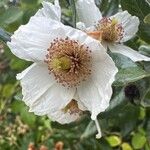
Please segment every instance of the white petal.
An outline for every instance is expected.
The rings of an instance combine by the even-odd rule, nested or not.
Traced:
[[[91,111],[92,115],[91,117],[94,121],[96,119],[97,115],[101,112],[105,111],[105,109],[109,106],[109,102],[111,98],[112,92],[112,88],[111,86],[114,80],[115,80],[115,76],[118,71],[113,61],[109,55],[107,54],[106,53],[103,47],[99,45],[99,49],[95,48],[95,49],[92,53],[92,58],[93,62],[92,69],[92,74],[91,79],[82,83],[80,87],[79,85],[78,91],[79,97],[81,101],[88,110]]]
[[[57,111],[50,112],[48,115],[48,116],[51,120],[56,121],[62,124],[65,124],[73,122],[80,118],[80,114],[76,113],[76,114],[65,113],[61,110],[57,110]]]
[[[11,38],[11,42],[9,42],[7,43],[12,52],[13,53],[18,57],[22,59],[33,61],[43,61],[47,52],[47,50],[54,38],[58,37],[62,37],[65,34],[62,28],[62,24],[56,21],[48,19],[49,18],[43,17],[32,17],[27,25],[21,26],[14,34]]]
[[[86,33],[76,29],[72,28],[68,26],[64,26],[64,29],[66,33],[65,34],[66,36],[73,40],[75,40],[79,42],[80,44],[84,44],[89,47],[90,50],[93,51],[98,50],[102,48],[103,50],[103,48],[100,43],[100,42],[87,35]]]
[[[134,36],[135,36],[135,35],[138,30],[139,22],[140,24],[138,17],[134,16],[132,16],[126,11],[122,11],[124,12],[120,12],[111,17],[112,18],[116,18],[122,26],[124,30],[124,36],[122,40],[120,41],[123,42],[124,42],[130,39]]]
[[[80,110],[84,111],[88,110],[87,109],[84,105],[80,99],[79,94],[78,96],[77,90],[76,92],[73,99],[77,101],[78,106]]]
[[[88,27],[92,26],[99,21],[102,17],[101,13],[95,3],[94,0],[77,0],[76,7],[78,16],[80,21],[84,23],[85,23],[86,27]]]
[[[135,62],[138,61],[150,61],[150,58],[141,54],[138,52],[134,50],[129,47],[128,47],[124,45],[119,44],[115,45],[109,45],[109,47],[112,52],[119,53],[128,57]]]
[[[47,66],[43,64],[35,64],[35,63],[29,67],[21,73],[17,75],[17,79],[21,81],[22,90],[23,96],[23,100],[26,104],[26,105],[30,106],[39,98],[52,86],[55,82],[54,78],[50,75],[49,75]]]
[[[79,96],[81,100],[85,107],[87,107],[87,108],[91,113],[92,114],[91,117],[94,121],[96,119],[97,115],[101,112],[102,112],[107,108],[104,108],[103,103],[104,100],[105,102],[105,99],[101,94],[96,86],[92,80],[93,79],[89,79],[89,80],[81,84],[79,88],[78,89]],[[104,106],[107,107],[109,106]]]
[[[105,51],[100,50],[98,51],[94,51],[93,54],[93,66],[92,79],[94,83],[97,87],[103,96],[104,98],[105,96],[105,101],[102,101],[104,109],[106,109],[106,105],[107,107],[111,98],[112,92],[112,88],[111,88],[113,81],[114,83],[115,77],[115,76],[118,71],[117,66],[116,68],[115,64],[109,55],[105,53]]]
[[[54,121],[56,121],[60,123],[61,124],[67,124],[75,121],[80,118],[80,115],[76,114],[71,115],[68,113],[64,113],[60,110],[61,111],[57,111],[52,113],[47,116]]]
[[[73,88],[69,89],[62,86],[57,83],[52,86],[40,97],[30,106],[30,112],[34,112],[37,115],[43,115],[47,114],[51,112],[55,112],[64,108],[73,98],[75,91],[75,89]]]
[[[40,17],[45,17],[59,21],[61,20],[61,7],[60,9],[59,1],[57,0],[55,0],[55,5],[52,4],[52,3],[44,1],[42,2],[43,6],[43,8],[38,11],[35,15],[35,16]]]

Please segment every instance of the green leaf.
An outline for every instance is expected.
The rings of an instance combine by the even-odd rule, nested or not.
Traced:
[[[76,11],[75,0],[69,0],[69,4],[70,3],[73,14],[73,27],[77,28],[76,27],[76,21],[77,15]]]
[[[115,147],[120,145],[121,144],[121,140],[120,137],[116,136],[117,135],[111,135],[113,136],[106,137],[106,141],[107,140],[111,147]]]
[[[145,107],[150,107],[150,87],[146,92],[146,93],[142,101],[142,105]]]
[[[122,150],[133,150],[131,146],[127,143],[123,143],[122,146],[121,144]]]
[[[81,139],[88,138],[95,134],[97,130],[95,124],[95,122],[93,121],[91,121],[86,128],[83,134],[81,135]]]
[[[144,22],[145,24],[149,24],[150,26],[150,12],[146,17],[145,15]]]
[[[149,5],[146,0],[121,0],[121,5],[123,10],[128,10],[130,14],[131,13],[133,15],[137,16],[141,19],[139,20],[144,20],[145,16],[149,14],[150,10],[148,9],[150,8]]]
[[[119,0],[111,0],[109,4],[107,4],[106,11],[105,9],[104,16],[111,16],[117,13],[119,8]]]
[[[132,140],[131,142],[134,149],[142,149],[144,146],[146,142],[146,137],[143,135],[139,133],[135,133],[137,134],[133,135]]]
[[[140,21],[140,23],[138,35],[144,40],[149,43],[150,43],[150,29],[149,31],[150,25],[144,23],[144,20],[146,16],[150,13],[150,6],[146,0],[121,0],[121,5],[123,10],[128,10],[128,11],[131,15],[135,15],[135,16],[139,17]]]
[[[146,136],[149,141],[150,141],[150,116],[149,114],[146,125]],[[150,109],[149,111],[148,113],[150,114],[149,112],[150,112]]]
[[[141,53],[150,57],[150,46],[146,45],[141,45],[139,48],[139,52],[141,52]]]
[[[13,93],[15,89],[15,86],[12,84],[5,84],[7,85],[3,86],[3,94],[2,92],[3,97],[7,97],[7,98],[11,96]]]
[[[11,59],[10,65],[11,69],[16,70],[23,70],[23,68],[27,67],[27,63],[24,61],[20,59],[19,60],[15,58],[13,59]]]
[[[139,120],[144,120],[146,115],[146,111],[145,108],[141,107],[140,108]]]
[[[125,69],[131,67],[137,67],[137,64],[127,57],[123,55],[116,53],[110,53],[110,55],[118,68],[121,69]]]
[[[133,105],[129,103],[124,107],[122,108],[118,114],[119,115],[117,115],[113,118],[115,119],[114,126],[116,126],[120,128],[121,133],[122,137],[124,137],[128,135],[136,126],[136,124],[138,120],[140,112],[140,108],[137,106],[133,106]]]
[[[108,0],[96,0],[97,7],[98,5],[100,9],[100,10],[104,16],[105,11],[108,6],[109,3]]]
[[[1,19],[0,25],[4,27],[13,23],[17,21],[23,16],[23,12],[20,8],[16,7],[12,7],[10,8],[6,11],[4,12],[6,13],[2,13],[4,14],[0,16],[0,21]]]
[[[127,68],[119,70],[119,71],[116,76],[116,82],[115,80],[114,85],[119,86],[125,85],[131,82],[133,82],[137,81],[146,77],[149,77],[150,75],[150,74],[143,70],[142,68],[138,67],[131,67]]]
[[[98,146],[99,144],[99,148],[95,149],[98,150],[113,150],[106,139],[102,138],[99,140]],[[90,148],[89,150],[91,150]]]
[[[143,150],[150,150],[150,144],[147,142],[145,146],[145,149]]]
[[[114,88],[114,91],[112,99],[111,99],[109,107],[107,108],[105,112],[102,112],[99,116],[100,118],[105,119],[109,119],[115,116],[117,116],[120,111],[126,106],[127,102],[126,97],[125,99],[124,89],[120,89]]]
[[[21,0],[21,3],[23,3],[29,6],[30,5],[36,5],[37,4],[39,0]]]
[[[116,81],[114,83],[115,86],[122,86],[128,84],[128,83],[137,81],[146,77],[149,77],[150,75],[150,73],[149,73],[144,70],[134,62],[130,59],[125,56],[124,56],[120,54],[114,53],[110,53],[110,55],[118,68],[119,68],[119,70],[116,76]]]
[[[137,86],[140,92],[140,97],[141,105],[144,107],[149,107],[150,105],[150,79],[148,78],[146,78],[140,81],[136,82],[136,86]]]
[[[13,102],[11,106],[11,107],[13,111],[13,112],[20,113],[20,114],[22,121],[29,125],[29,126],[33,127],[35,123],[36,119],[36,117],[33,113],[29,113],[28,110],[28,109],[24,104],[23,102],[18,100],[17,102],[17,100]]]

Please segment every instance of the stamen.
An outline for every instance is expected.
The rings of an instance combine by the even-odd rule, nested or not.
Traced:
[[[95,122],[98,133],[96,135],[96,139],[100,139],[102,137],[101,130],[99,123],[96,117]]]
[[[48,65],[49,72],[50,74],[52,73],[57,81],[57,82],[62,84],[64,86],[71,87],[78,86],[81,82],[86,80],[91,74],[91,52],[87,46],[86,45],[82,45],[77,41],[68,39],[67,37],[66,39],[55,39],[51,44],[51,45],[48,50],[48,55],[47,53],[45,61]]]
[[[96,31],[94,32],[98,32],[98,30],[101,34],[101,37],[98,39],[102,39],[103,41],[112,42],[118,42],[123,38],[124,32],[122,25],[118,23],[118,20],[114,18],[110,19],[112,18],[104,18],[100,20],[96,26]]]
[[[69,113],[70,115],[74,114],[78,114],[81,115],[82,113],[82,112],[78,107],[77,101],[73,99],[72,99],[70,103],[64,108],[61,110],[65,113]]]

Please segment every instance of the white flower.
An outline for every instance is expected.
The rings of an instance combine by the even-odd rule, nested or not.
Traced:
[[[113,52],[122,54],[128,57],[134,61],[142,61],[142,60],[146,61],[150,61],[150,58],[143,55],[142,55],[136,51],[122,44],[132,38],[136,33],[138,30],[139,23],[139,19],[135,16],[131,16],[127,11],[120,12],[110,17],[102,17],[101,13],[97,7],[94,1],[95,0],[77,0],[76,6],[80,22],[76,25],[82,30],[86,30],[87,34],[100,41],[102,41],[103,46],[107,49],[108,48]]]
[[[98,41],[92,38],[82,31],[63,25],[60,21],[60,9],[58,1],[55,1],[55,5],[45,2],[43,4],[44,8],[40,9],[30,20],[28,24],[20,26],[11,38],[11,42],[7,43],[13,54],[22,59],[33,62],[33,64],[21,73],[17,75],[17,79],[21,81],[23,100],[30,109],[30,112],[33,112],[37,115],[48,115],[52,120],[57,121],[62,124],[69,123],[78,119],[83,111],[87,110],[91,112],[91,118],[96,121],[96,124],[99,132],[98,137],[101,135],[100,129],[96,119],[98,114],[104,111],[109,106],[109,102],[112,94],[112,88],[111,86],[118,70],[111,58],[105,51],[105,50]]]

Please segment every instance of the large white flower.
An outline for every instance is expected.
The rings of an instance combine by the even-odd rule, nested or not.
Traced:
[[[33,112],[37,115],[48,115],[53,120],[63,124],[72,122],[79,118],[83,111],[87,110],[91,112],[91,118],[95,121],[100,135],[100,129],[96,119],[98,114],[104,111],[109,106],[109,102],[112,94],[112,90],[111,86],[114,80],[117,69],[114,63],[100,43],[83,32],[60,23],[60,8],[57,1],[55,1],[55,5],[45,2],[43,3],[44,7],[37,12],[36,15],[31,18],[28,24],[20,26],[11,38],[11,42],[7,43],[13,54],[22,59],[34,62],[32,65],[21,73],[17,75],[17,79],[21,81],[23,97],[23,101],[29,106],[31,112]]]
[[[110,17],[102,17],[101,13],[97,7],[94,1],[95,0],[77,0],[76,6],[80,22],[78,24],[77,22],[78,29],[79,28],[85,31],[89,35],[98,40],[102,42],[103,46],[110,49],[113,52],[122,54],[128,57],[134,61],[142,61],[142,60],[146,61],[150,61],[150,58],[143,55],[142,55],[136,51],[122,44],[132,38],[136,33],[138,30],[139,23],[139,19],[135,16],[131,16],[127,11],[120,12]]]

